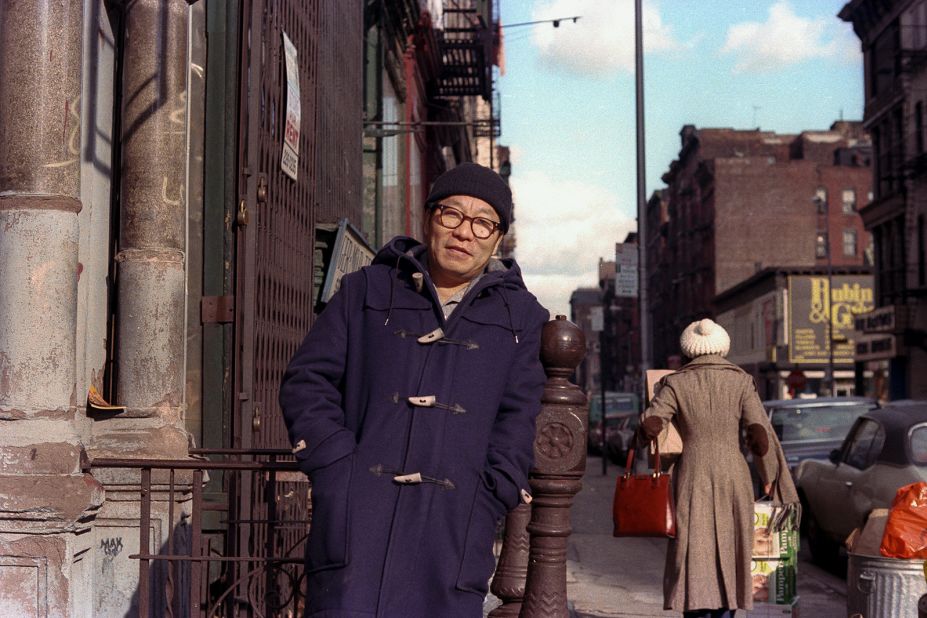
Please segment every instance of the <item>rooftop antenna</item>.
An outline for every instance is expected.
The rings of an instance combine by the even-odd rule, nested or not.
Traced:
[[[758,110],[762,109],[762,107],[757,105],[752,105],[753,113],[753,120],[752,125],[758,129],[759,129],[759,127],[757,123],[757,114]]]

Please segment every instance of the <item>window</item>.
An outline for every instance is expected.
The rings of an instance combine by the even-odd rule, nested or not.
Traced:
[[[857,242],[857,231],[854,229],[846,229],[843,233],[843,254],[846,256],[856,256],[858,251]]]
[[[863,413],[871,409],[871,405],[812,406],[801,408],[779,408],[772,411],[771,424],[779,440],[783,442],[833,440],[842,440],[849,432],[855,420]]]
[[[844,189],[842,192],[842,212],[845,214],[853,214],[856,210],[856,193],[854,189]]]
[[[927,426],[921,425],[912,430],[910,436],[910,446],[912,462],[916,465],[923,466],[927,465]]]
[[[822,232],[818,232],[815,239],[815,258],[823,258],[827,256],[827,246],[826,233]]]
[[[925,262],[925,219],[924,215],[918,215],[917,220],[917,247],[918,275],[918,286],[924,286],[927,282],[927,262]]]
[[[924,150],[924,137],[923,130],[924,132],[923,119],[923,103],[919,101],[915,105],[915,142],[916,154],[923,154]],[[916,28],[918,31],[922,28]]]
[[[868,419],[861,419],[845,451],[844,460],[846,464],[858,469],[866,469],[874,462],[884,442],[884,432],[877,422]]]
[[[877,37],[869,49],[869,72],[868,76],[869,82],[869,96],[874,97],[890,89],[893,85],[900,68],[899,64],[898,53],[900,46],[900,28],[897,18],[887,26]]]
[[[817,206],[818,214],[825,214],[827,210],[827,191],[825,187],[818,187],[815,192],[813,200]]]
[[[913,49],[917,50],[924,49],[927,45],[927,30],[923,27],[927,22],[927,2],[920,1],[912,8],[909,14],[909,18],[913,26],[910,35],[910,44]]]

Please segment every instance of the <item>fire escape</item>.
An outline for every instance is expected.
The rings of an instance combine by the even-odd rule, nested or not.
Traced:
[[[501,134],[500,112],[501,108],[498,92],[493,91],[493,67],[499,47],[497,4],[472,0],[447,0],[444,4],[441,26],[435,32],[440,65],[431,86],[432,98],[444,102],[448,109],[458,120],[465,121],[472,126],[472,137],[494,139]],[[467,110],[466,98],[474,98],[473,109]],[[480,105],[477,97],[486,103]]]
[[[473,7],[461,8],[459,2],[449,1],[444,8],[443,31],[439,38],[439,46],[442,58],[442,69],[437,81],[437,96],[442,98],[464,96],[479,96],[488,101],[492,93],[492,59],[494,34],[477,8]]]

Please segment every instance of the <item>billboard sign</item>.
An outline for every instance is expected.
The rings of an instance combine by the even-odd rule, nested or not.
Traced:
[[[829,361],[828,334],[828,317],[832,325],[833,353],[834,363],[849,364],[854,361],[854,342],[858,335],[855,329],[855,317],[873,310],[874,304],[873,276],[868,275],[844,276],[834,276],[829,280],[827,276],[792,275],[788,277],[789,361],[793,363],[810,363],[823,364]]]

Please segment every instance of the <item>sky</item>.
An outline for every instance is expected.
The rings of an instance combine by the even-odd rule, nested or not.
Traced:
[[[633,0],[499,0],[504,39],[505,71],[496,84],[501,94],[501,136],[497,143],[510,146],[517,235],[516,256],[528,287],[552,314],[569,315],[569,296],[577,287],[598,285],[598,259],[614,260],[615,245],[636,229],[636,153]],[[826,130],[836,119],[861,120],[863,111],[862,55],[851,25],[836,17],[845,0],[643,0],[646,196],[665,186],[661,178],[678,155],[683,124],[795,133],[805,130]],[[521,26],[517,23],[580,16],[578,21]]]

